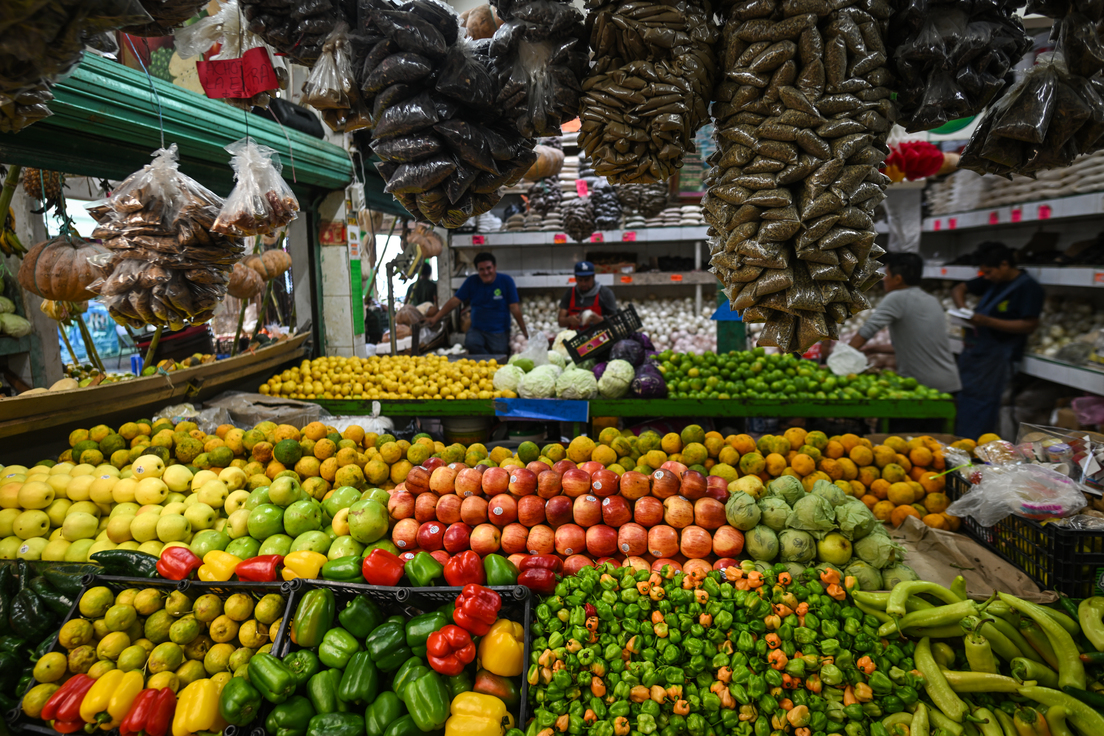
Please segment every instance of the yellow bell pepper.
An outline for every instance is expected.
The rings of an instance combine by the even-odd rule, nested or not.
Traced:
[[[243,560],[236,556],[220,550],[211,550],[203,556],[203,565],[197,570],[197,575],[200,580],[207,582],[224,582],[229,580],[234,574],[235,567]]]
[[[213,679],[199,679],[189,684],[179,693],[172,726],[172,736],[192,736],[200,732],[216,732],[225,729],[228,724],[223,720],[219,712],[219,699],[222,687]]]
[[[144,678],[140,671],[123,672],[119,670],[111,670],[99,678],[83,699],[80,708],[80,718],[87,723],[95,723],[103,730],[110,730],[118,727],[126,715],[137,696],[144,687]]]
[[[523,672],[524,646],[524,630],[521,624],[507,619],[498,619],[480,642],[478,654],[484,668],[497,675],[505,677],[519,676]]]
[[[305,550],[300,550],[284,556],[282,574],[284,580],[288,581],[298,578],[316,579],[320,577],[321,568],[328,560],[326,555],[316,552]]]
[[[451,705],[451,714],[445,725],[445,736],[502,736],[512,725],[513,720],[501,699],[493,696],[472,692],[465,692],[456,696]]]

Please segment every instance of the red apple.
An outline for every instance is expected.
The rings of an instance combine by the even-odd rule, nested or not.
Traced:
[[[707,482],[706,495],[724,504],[728,501],[729,494],[727,487],[728,483],[723,477],[717,476],[707,476]]]
[[[539,476],[541,472],[550,470],[550,468],[547,464],[540,461],[532,461],[526,465],[526,469],[533,473],[535,475]]]
[[[543,499],[549,499],[562,493],[561,474],[553,470],[548,470],[540,473],[537,480],[537,495]]]
[[[528,529],[544,522],[546,518],[545,513],[545,500],[536,495],[529,495],[518,499],[517,506],[518,521]]]
[[[650,553],[657,558],[671,557],[679,552],[679,545],[678,532],[672,527],[665,525],[657,525],[650,529],[648,535],[648,548]]]
[[[413,549],[405,550],[401,552],[398,556],[404,563],[410,561],[422,550],[415,548]]]
[[[573,517],[573,501],[570,497],[564,496],[557,496],[547,500],[545,507],[545,512],[547,523],[554,529],[571,522]]]
[[[482,495],[482,472],[477,468],[466,468],[459,472],[454,482],[454,490],[456,494],[462,498],[474,495]]]
[[[601,504],[597,497],[591,494],[586,494],[575,498],[573,505],[573,518],[576,524],[583,527],[590,527],[600,523],[602,520],[602,513]]]
[[[527,541],[529,533],[529,528],[515,522],[508,525],[502,530],[501,543],[502,551],[507,554],[524,553],[527,549]]]
[[[693,505],[687,500],[680,496],[673,496],[663,501],[664,511],[664,522],[668,525],[678,529],[686,527],[694,523],[694,512]]]
[[[406,490],[415,495],[417,495],[430,490],[430,469],[424,466],[416,466],[411,468],[404,482]]]
[[[581,469],[592,475],[599,470],[605,469],[605,466],[601,463],[592,460],[581,463],[577,466]]]
[[[661,469],[671,470],[676,476],[680,477],[687,471],[687,466],[680,462],[670,460],[660,465]]]
[[[622,496],[613,496],[602,499],[601,503],[602,519],[606,525],[616,528],[628,523],[632,520],[632,511],[627,502]]]
[[[619,561],[614,557],[603,557],[598,559],[595,563],[597,567],[601,567],[603,565],[608,563],[613,567],[619,567],[620,565]]]
[[[429,457],[422,464],[430,473],[438,467],[441,467],[445,465],[443,459],[436,457]]]
[[[662,522],[664,514],[664,507],[662,502],[657,498],[653,496],[648,496],[637,499],[634,505],[634,511],[633,515],[634,521],[644,527],[652,527]]]
[[[443,539],[446,527],[440,522],[435,520],[422,523],[417,533],[417,537],[418,546],[425,550],[430,551],[442,549],[443,545]]]
[[[515,554],[509,555],[507,559],[517,567],[527,558],[532,555],[520,553]]]
[[[458,473],[462,470],[467,469],[470,467],[465,463],[459,461],[448,464],[448,467]]]
[[[617,553],[618,545],[618,531],[603,524],[598,524],[587,529],[586,536],[586,544],[588,553],[595,557],[606,557]]]
[[[480,496],[474,496],[463,499],[461,509],[461,519],[466,523],[473,526],[486,522],[488,514],[488,503],[486,499]]]
[[[396,523],[392,530],[392,542],[401,550],[413,548],[417,545],[416,539],[420,524],[414,518],[408,518],[400,520]]]
[[[728,525],[723,525],[716,530],[713,534],[713,553],[718,557],[736,557],[742,552],[744,545],[744,535],[740,530]]]
[[[680,550],[682,554],[691,559],[703,559],[709,556],[712,551],[713,540],[708,531],[696,525],[691,525],[682,529],[680,541]]]
[[[526,468],[513,468],[509,476],[510,480],[508,488],[510,494],[516,497],[521,497],[534,494],[537,488],[537,475],[532,471]]]
[[[569,576],[575,574],[584,567],[594,567],[593,561],[585,555],[577,554],[568,557],[564,563],[564,575]]]
[[[622,566],[625,567],[632,567],[635,571],[650,570],[650,566],[647,560],[639,556],[629,556],[623,561]]]
[[[462,508],[463,500],[458,496],[454,494],[448,494],[439,498],[436,508],[436,519],[447,525],[462,521]]]
[[[704,578],[713,569],[710,563],[704,559],[692,558],[687,561],[682,568],[684,572],[700,580]]]
[[[651,476],[635,471],[630,470],[623,474],[619,480],[619,490],[621,495],[630,501],[649,495],[651,492]]]
[[[648,530],[636,523],[627,523],[618,529],[618,548],[624,555],[637,556],[642,555],[647,553],[648,543]]]
[[[472,527],[468,524],[461,522],[450,524],[445,532],[443,539],[443,548],[450,554],[454,555],[470,548],[470,539],[472,532]]]
[[[473,468],[478,470],[482,473],[492,466],[482,463],[480,463]]]
[[[405,481],[398,483],[394,488],[389,491],[388,490],[389,494],[394,491],[405,491],[406,489]]]
[[[562,474],[561,483],[563,493],[571,498],[575,498],[589,492],[591,487],[591,478],[590,474],[580,468],[572,468]]]
[[[591,481],[591,492],[595,495],[601,497],[609,497],[617,494],[619,486],[619,477],[615,472],[607,470],[603,468],[592,474]]]
[[[666,565],[670,567],[669,574],[673,575],[675,573],[682,571],[682,566],[677,560],[668,558],[661,558],[655,560],[652,564],[651,568],[653,572],[662,574],[663,569]]]
[[[448,562],[451,557],[446,551],[442,550],[436,550],[429,553],[440,564],[444,565]]]
[[[470,548],[482,557],[496,552],[500,549],[501,532],[498,527],[488,523],[483,523],[475,527],[472,531],[470,537]]]
[[[391,494],[388,504],[388,512],[392,519],[399,520],[414,517],[416,508],[416,497],[408,491],[396,491]]]
[[[491,467],[484,472],[481,479],[483,494],[489,497],[503,493],[508,492],[510,472],[505,468]]]
[[[652,495],[662,500],[678,494],[680,487],[680,480],[672,471],[665,469],[657,469],[652,474]]]
[[[488,502],[488,519],[494,524],[500,528],[517,521],[517,503],[515,498],[508,494],[503,493],[495,496]]]
[[[439,497],[433,493],[423,493],[416,497],[415,512],[415,519],[420,522],[425,522],[436,519],[436,509]]]
[[[562,475],[569,469],[577,468],[577,466],[572,460],[564,459],[553,464],[552,469],[561,475]]]
[[[434,470],[430,478],[430,490],[440,496],[454,491],[454,482],[458,471],[449,466],[443,466]]]
[[[706,495],[707,485],[706,477],[697,471],[692,470],[688,470],[682,475],[680,487],[680,494],[690,501],[694,501]]]
[[[586,534],[583,528],[575,524],[566,524],[556,529],[554,535],[556,552],[561,555],[568,556],[580,552],[585,549]]]
[[[707,496],[697,499],[694,503],[694,524],[708,530],[715,530],[726,524],[726,518],[724,505],[715,499]]]
[[[713,565],[713,570],[725,570],[729,567],[739,567],[739,561],[729,557],[725,557],[717,560]]]
[[[540,524],[531,528],[527,539],[528,551],[531,555],[553,554],[555,551],[555,531],[550,527],[544,524]]]

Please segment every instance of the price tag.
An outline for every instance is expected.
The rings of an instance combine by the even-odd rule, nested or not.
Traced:
[[[1021,222],[1022,218],[1022,210],[1019,208],[1015,208],[1011,210],[1011,223],[1017,223]]]
[[[683,281],[683,275],[681,274],[671,274],[669,279],[673,282],[679,282]]]
[[[588,196],[588,189],[586,181],[582,179],[576,180],[576,189],[579,197],[584,197]]]
[[[553,236],[553,244],[563,244],[567,242],[567,235],[562,233],[558,233]]]
[[[949,218],[948,223],[948,227],[952,230],[956,229],[957,225],[957,219],[955,218]]]
[[[472,245],[485,245],[485,237],[482,235],[472,235]]]
[[[933,226],[933,230],[936,231],[940,231],[942,226],[942,221],[938,219],[934,221]]]
[[[595,243],[599,243],[604,242],[604,237],[602,233],[597,232],[590,235],[590,242]]]
[[[573,276],[568,278],[567,283],[570,284],[575,284],[577,280]]]
[[[994,225],[999,224],[999,215],[997,211],[991,211],[989,215],[988,221],[990,225]]]
[[[631,276],[621,276],[620,278],[620,282],[624,284],[629,284],[633,282],[633,277]]]
[[[1043,204],[1038,206],[1038,219],[1042,220],[1046,220],[1051,218],[1052,214],[1052,207],[1049,205]]]
[[[1093,278],[1093,283],[1098,284],[1104,284],[1104,271],[1094,271]]]
[[[247,98],[268,90],[276,89],[279,85],[267,52],[264,48],[258,47],[247,52],[240,58],[197,62],[197,75],[207,96],[212,99],[231,98]]]
[[[622,242],[636,242],[636,233],[633,231],[625,231],[622,236]]]
[[[320,234],[320,243],[323,245],[337,245],[346,243],[346,225],[341,222],[323,222]]]
[[[947,268],[943,266],[940,270],[941,275],[946,276],[948,272]]]
[[[246,96],[250,97],[269,90],[277,89],[279,85],[268,51],[262,47],[257,47],[245,52],[242,57],[242,72]]]

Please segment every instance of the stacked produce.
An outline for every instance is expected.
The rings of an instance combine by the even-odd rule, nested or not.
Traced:
[[[498,398],[502,395],[494,390],[491,380],[498,366],[495,361],[477,361],[466,359],[451,362],[442,356],[393,356],[383,355],[365,359],[328,357],[303,362],[298,368],[290,368],[272,377],[259,388],[260,393],[299,399],[323,398],[327,399],[346,398],[395,399],[402,398],[481,399]]]
[[[885,42],[886,26],[891,10],[887,3],[800,3],[748,2],[731,5],[724,31],[723,62],[727,77],[718,87],[714,112],[719,150],[712,156],[703,208],[712,232],[712,265],[731,302],[747,322],[767,322],[757,343],[791,353],[824,338],[838,338],[838,325],[869,306],[862,293],[879,280],[872,212],[883,198],[888,179],[877,170],[888,151],[885,140],[895,116]]]
[[[645,217],[652,217],[657,215],[666,207],[668,196],[668,189],[666,183],[656,183],[652,184],[620,184],[615,188],[622,207],[625,212],[639,215]]]
[[[1081,363],[1090,355],[1097,340],[1099,331],[1104,327],[1104,319],[1089,302],[1073,298],[1048,297],[1044,304],[1039,329],[1032,333],[1028,340],[1029,351],[1047,357],[1054,357],[1075,363]]]
[[[666,387],[658,370],[646,357],[654,352],[654,347],[646,335],[638,333],[613,345],[607,362],[597,362],[592,359],[576,364],[570,359],[564,340],[574,336],[574,331],[564,331],[558,335],[552,350],[548,350],[546,356],[537,354],[536,360],[528,350],[511,356],[509,363],[495,371],[494,386],[509,398],[540,398],[591,399],[600,395],[604,398],[620,398],[630,395],[640,398],[661,398],[666,396]]]
[[[565,201],[559,206],[562,214],[564,232],[573,239],[579,242],[587,240],[596,230],[595,212],[588,197],[576,197]]]
[[[588,184],[591,207],[594,213],[595,230],[604,231],[616,230],[621,226],[622,210],[616,191],[607,181],[599,179],[588,179]]]
[[[309,67],[320,57],[327,38],[334,28],[342,19],[340,4],[331,0],[315,0],[303,3],[288,3],[281,0],[240,0],[240,5],[250,31],[259,36],[269,45],[300,63]]]
[[[690,0],[672,4],[615,0],[588,0],[590,40],[596,64],[583,84],[578,144],[594,162],[594,172],[616,184],[665,182],[681,167],[684,154],[692,149],[694,134],[708,118],[708,106],[717,65],[713,47],[718,35],[710,5]]]
[[[229,272],[245,250],[241,241],[211,231],[223,205],[222,199],[177,169],[176,143],[156,151],[153,163],[125,179],[106,202],[88,210],[99,223],[92,237],[102,239],[111,257],[99,265],[103,277],[87,287],[101,297],[115,321],[136,328],[151,324],[180,330],[186,322],[198,325],[210,320],[218,303],[225,295]]]

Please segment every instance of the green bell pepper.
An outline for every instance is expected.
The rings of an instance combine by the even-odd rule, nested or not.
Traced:
[[[302,649],[290,653],[284,657],[283,662],[293,673],[296,680],[297,688],[306,684],[313,675],[320,671],[321,664],[317,655],[311,650]]]
[[[393,688],[405,702],[405,697],[404,693],[407,685],[417,680],[432,671],[425,663],[420,663],[408,669],[399,677],[394,678],[392,686]]]
[[[444,578],[444,566],[429,553],[424,551],[420,551],[404,565],[404,573],[415,587],[429,587],[434,585],[436,580]]]
[[[321,575],[323,579],[341,582],[364,582],[362,567],[363,561],[360,555],[352,555],[337,558],[324,563],[321,569]]]
[[[345,702],[338,699],[337,695],[342,677],[342,671],[332,669],[322,671],[314,675],[309,681],[307,687],[307,694],[316,713],[320,715],[341,712],[345,712],[349,710]]]
[[[345,702],[372,703],[376,698],[379,688],[379,676],[378,671],[367,652],[362,651],[353,654],[344,670],[338,692],[338,698]]]
[[[265,722],[265,728],[270,736],[305,736],[310,720],[316,715],[309,700],[305,697],[296,695],[292,697],[284,703],[276,706],[268,716]]]
[[[448,690],[442,677],[437,672],[431,671],[416,679],[412,679],[404,685],[402,690],[399,694],[419,729],[426,732],[433,731],[442,728],[450,715],[450,702]]]
[[[473,682],[470,674],[466,668],[460,674],[452,676],[446,677],[446,685],[448,688],[450,696],[450,700],[455,698],[459,694],[473,690]]]
[[[320,645],[318,651],[320,661],[329,668],[342,669],[346,666],[353,655],[362,649],[361,645],[353,635],[344,629],[340,628],[333,628],[326,632]]]
[[[377,627],[367,638],[365,642],[365,649],[370,655],[379,670],[383,672],[390,672],[397,669],[401,664],[412,656],[412,652],[405,642],[405,633],[403,623],[388,621]]]
[[[333,591],[327,588],[317,588],[307,592],[299,603],[292,626],[292,640],[302,648],[310,649],[320,646],[325,635],[333,626],[335,607],[335,599]]]
[[[406,714],[406,707],[394,692],[386,691],[378,695],[365,712],[365,728],[367,736],[383,736],[390,726]]]
[[[519,572],[517,566],[507,558],[497,554],[488,554],[483,561],[485,573],[488,586],[509,586],[516,585]]]
[[[412,715],[407,715],[403,716],[396,721],[390,724],[385,732],[384,736],[439,736],[444,733],[443,729],[436,729],[433,733],[427,734],[420,729],[414,720]]]
[[[415,656],[422,657],[426,656],[426,644],[429,636],[442,628],[450,622],[445,618],[444,614],[438,611],[434,611],[411,618],[405,625],[405,642]]]
[[[365,596],[358,596],[352,600],[338,616],[338,620],[340,625],[359,639],[364,639],[385,620],[383,614],[376,603]]]
[[[238,726],[245,726],[252,722],[258,715],[263,703],[263,699],[260,692],[249,681],[242,677],[234,677],[223,686],[219,699],[219,712],[223,719],[229,723]]]
[[[317,715],[311,718],[306,731],[306,736],[364,736],[364,720],[361,715],[350,713],[329,713]]]
[[[255,654],[249,661],[247,669],[249,681],[267,701],[277,704],[284,702],[294,694],[297,686],[296,677],[292,670],[280,660],[268,654]]]

